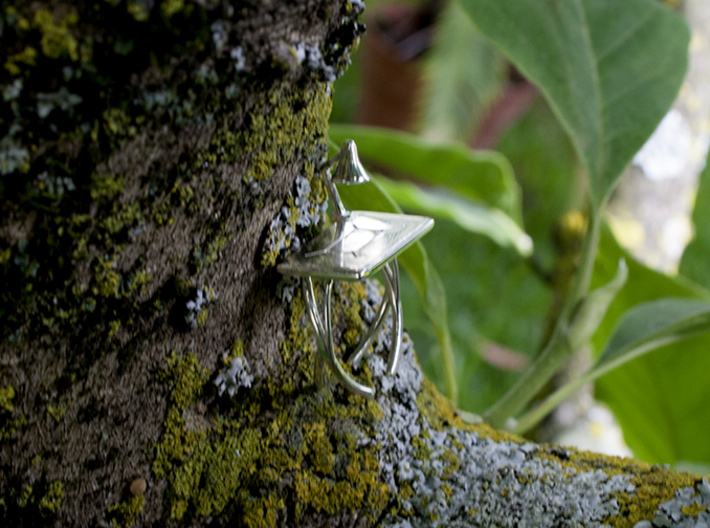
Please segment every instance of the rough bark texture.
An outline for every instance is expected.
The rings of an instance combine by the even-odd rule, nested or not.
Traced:
[[[189,525],[201,526],[540,525],[628,525],[652,515],[683,486],[690,505],[668,503],[691,520],[705,512],[707,482],[646,465],[530,444],[480,426],[465,426],[422,377],[407,339],[402,367],[394,379],[383,378],[383,361],[375,354],[355,373],[378,387],[376,402],[353,397],[334,385],[317,392],[313,382],[314,343],[298,288],[273,271],[278,257],[312,234],[321,220],[325,193],[320,181],[332,81],[347,65],[349,53],[363,29],[357,21],[361,3],[330,0],[293,2],[165,1],[2,2],[0,37],[2,104],[0,112],[0,302],[0,517],[4,526]],[[345,348],[354,345],[381,298],[376,283],[339,285],[336,338]],[[388,347],[386,331],[374,346],[377,353]]]

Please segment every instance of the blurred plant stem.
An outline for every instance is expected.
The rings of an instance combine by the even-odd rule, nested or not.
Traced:
[[[578,347],[588,341],[601,320],[598,314],[591,310],[587,312],[582,311],[585,299],[590,298],[588,294],[599,239],[600,213],[595,211],[590,216],[590,220],[581,255],[580,266],[573,278],[569,294],[561,310],[553,331],[544,348],[523,373],[513,387],[483,415],[483,419],[495,427],[504,427],[508,420],[520,412],[541,391]]]

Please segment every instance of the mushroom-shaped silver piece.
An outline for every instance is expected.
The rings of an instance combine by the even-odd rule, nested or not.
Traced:
[[[387,375],[395,374],[401,355],[402,329],[402,314],[397,256],[420,238],[433,227],[433,219],[420,216],[362,211],[348,211],[340,200],[335,184],[356,184],[368,182],[369,177],[359,161],[355,144],[352,140],[345,140],[338,155],[328,161],[324,181],[335,210],[331,224],[316,237],[278,266],[278,271],[285,275],[302,277],[304,298],[309,316],[316,333],[319,349],[316,365],[316,380],[321,387],[325,384],[325,364],[346,388],[357,395],[374,398],[374,389],[360,383],[346,372],[335,353],[332,332],[331,292],[334,280],[361,280],[381,271],[385,286],[385,294],[375,319],[348,362],[355,365],[367,351],[384,322],[389,308],[393,315],[391,348],[388,360]],[[313,278],[326,279],[323,311],[319,308]],[[335,165],[332,174],[329,168]]]

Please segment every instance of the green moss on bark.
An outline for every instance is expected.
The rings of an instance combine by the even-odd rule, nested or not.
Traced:
[[[343,512],[364,512],[373,520],[382,512],[390,497],[389,488],[379,480],[379,467],[375,447],[359,445],[358,440],[375,433],[372,428],[381,415],[376,402],[349,395],[342,399],[327,389],[318,391],[305,380],[296,394],[293,385],[284,384],[278,379],[263,380],[251,389],[240,389],[231,400],[216,396],[212,378],[198,365],[195,355],[172,355],[163,376],[170,389],[170,401],[163,435],[157,445],[153,471],[157,478],[166,478],[168,482],[167,502],[170,518],[177,520],[215,515],[242,519],[248,527],[274,527],[278,519],[286,519],[288,505],[295,505],[292,522],[298,523],[304,516],[318,512],[333,515]],[[281,351],[289,350],[289,357],[302,356],[304,367],[312,372],[315,355],[307,330],[295,316],[288,335],[296,341],[283,341]],[[292,313],[303,314],[303,302],[296,296],[291,304]]]

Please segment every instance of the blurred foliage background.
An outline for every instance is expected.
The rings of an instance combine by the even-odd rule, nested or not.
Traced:
[[[447,318],[460,409],[480,415],[502,397],[549,337],[561,307],[580,252],[588,216],[587,185],[572,141],[546,100],[477,29],[458,2],[429,1],[398,3],[368,0],[365,21],[369,27],[350,68],[334,85],[331,139],[356,136],[362,159],[370,171],[394,177],[379,182],[406,211],[422,214],[446,208],[472,216],[473,229],[447,214],[437,216],[435,229],[421,242],[444,285],[448,306]],[[705,334],[635,360],[597,380],[596,393],[614,412],[635,455],[642,460],[707,471],[710,461],[708,393],[710,366],[710,338]],[[462,190],[423,196],[406,187],[405,181],[433,184],[411,171],[394,168],[376,146],[361,148],[371,136],[348,124],[362,124],[411,132],[433,144],[453,144],[498,151],[507,161],[515,178],[510,193],[518,203],[499,208],[521,226],[534,243],[533,253],[496,240],[491,233],[506,226],[482,227],[476,221],[475,198],[462,204],[456,201]],[[699,233],[679,268],[696,282],[656,272],[638,262],[619,246],[610,230],[604,226],[592,282],[595,287],[610,281],[622,255],[630,265],[629,279],[594,338],[587,362],[599,354],[626,309],[663,296],[709,300],[710,274],[710,181],[706,170],[694,214]],[[414,341],[419,360],[427,376],[446,394],[446,364],[442,361],[441,336],[430,322],[431,316],[421,296],[421,287],[405,274],[401,275],[405,327]],[[421,158],[421,174],[440,169],[436,157]],[[407,156],[405,148],[376,139],[372,142]],[[551,440],[543,427],[527,433],[534,439]]]

